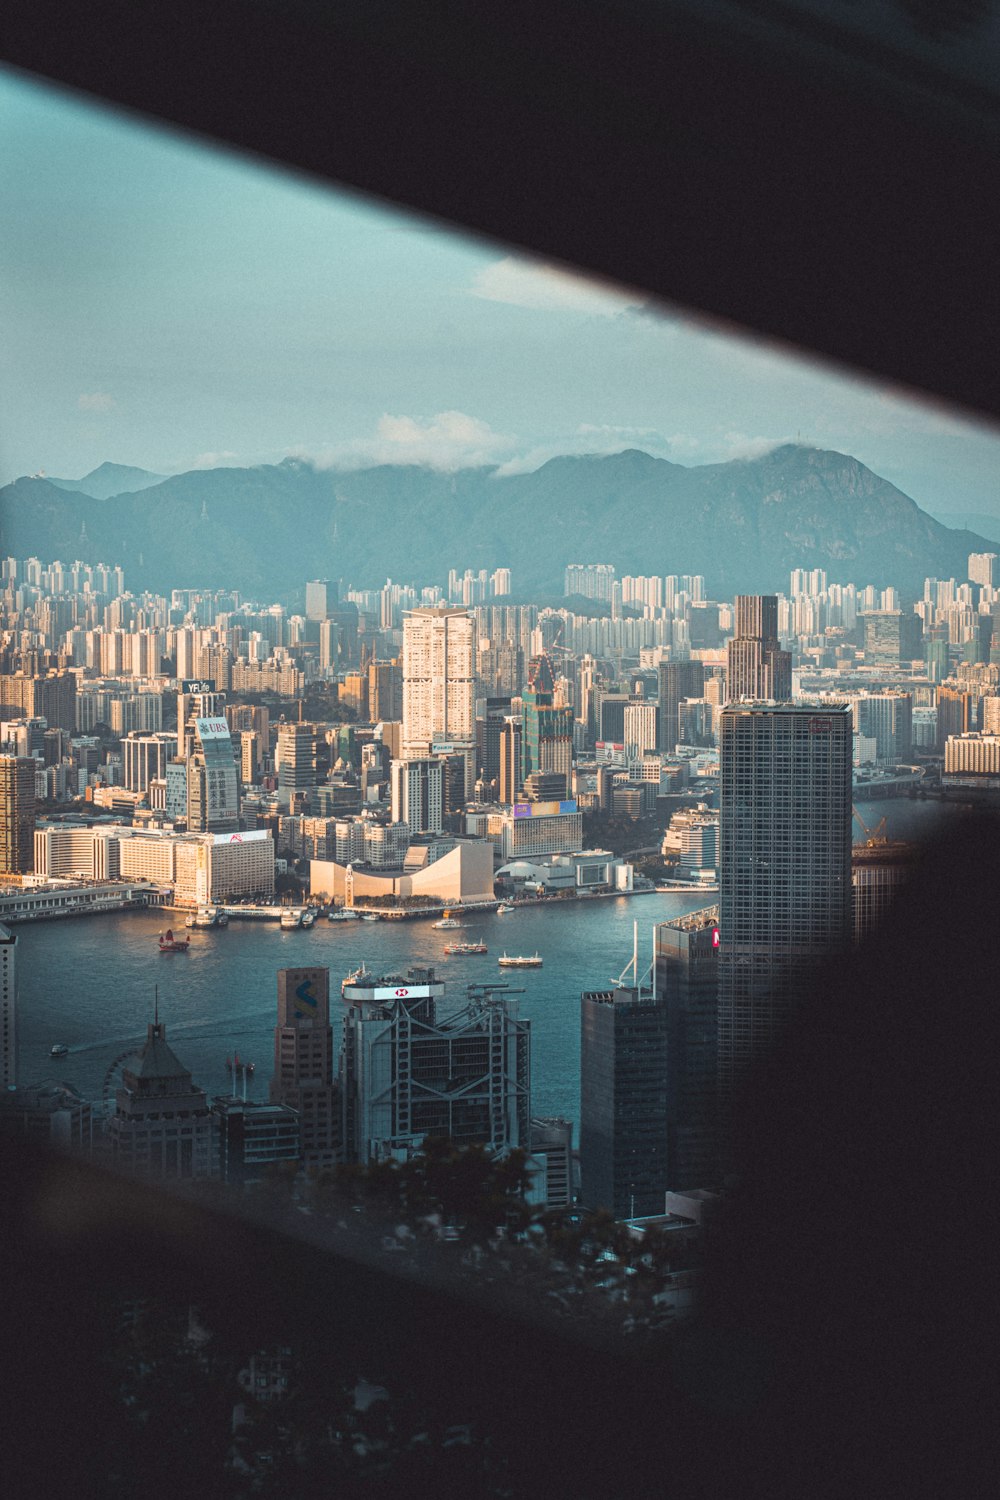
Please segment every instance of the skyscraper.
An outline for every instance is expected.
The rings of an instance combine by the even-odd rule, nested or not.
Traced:
[[[345,1147],[349,1160],[360,1162],[408,1155],[419,1148],[426,1135],[445,1135],[464,1145],[481,1144],[496,1152],[528,1147],[530,1113],[530,1022],[519,1017],[517,998],[503,994],[504,986],[472,986],[466,1008],[441,1018],[435,1004],[443,988],[430,971],[413,970],[410,983],[395,980],[372,984],[360,1004],[352,1004],[345,1021],[342,1083],[345,1112]]]
[[[0,1091],[12,1089],[17,1085],[17,1031],[16,936],[7,927],[0,925]]]
[[[466,757],[465,797],[471,797],[475,779],[475,621],[465,609],[438,607],[419,607],[405,614],[403,631],[403,758],[421,758],[433,753],[461,753]]]
[[[672,661],[662,661],[658,667],[660,716],[660,749],[672,754],[679,741],[678,711],[680,702],[688,698],[702,698],[704,691],[704,664],[700,661]]]
[[[270,1102],[292,1106],[300,1116],[302,1159],[307,1166],[332,1166],[341,1159],[340,1096],[334,1076],[334,1049],[329,1007],[329,969],[316,967],[278,970],[277,978],[277,1025],[275,1029],[274,1071],[270,1087]]]
[[[316,727],[310,723],[290,722],[279,725],[277,746],[279,798],[286,807],[295,796],[307,796],[310,790],[316,786]]]
[[[730,702],[742,699],[786,701],[792,697],[791,654],[780,648],[778,632],[778,596],[737,596],[735,602],[735,625],[733,637],[728,644],[728,694]]]
[[[535,772],[553,773],[564,777],[562,796],[566,795],[572,767],[573,723],[573,708],[554,706],[555,681],[552,663],[547,653],[543,652],[529,662],[528,685],[522,695],[521,779],[523,784]]]
[[[719,1078],[726,1098],[749,1064],[777,1040],[794,1007],[808,998],[810,972],[816,961],[847,949],[851,942],[852,717],[849,705],[745,703],[729,703],[720,716],[720,835]]]
[[[35,779],[38,762],[32,757],[0,755],[0,875],[22,875],[30,873],[33,867],[35,812]]]
[[[323,621],[327,619],[331,609],[337,599],[337,587],[325,579],[306,582],[306,619],[310,621]]]
[[[606,1208],[619,1218],[661,1213],[668,1184],[668,1142],[667,1003],[650,991],[624,987],[583,993],[581,1000],[581,1075],[580,1136],[581,1196],[588,1209]]]
[[[239,829],[240,778],[228,722],[223,718],[196,718],[194,726],[195,743],[187,763],[187,819],[189,832],[233,833]]]
[[[717,1126],[719,910],[714,906],[657,925],[655,929],[656,989],[667,1011],[667,1188],[677,1191],[711,1185],[719,1179]]]
[[[390,768],[391,815],[393,823],[407,823],[412,833],[434,833],[443,830],[445,762],[443,757],[392,761]]]

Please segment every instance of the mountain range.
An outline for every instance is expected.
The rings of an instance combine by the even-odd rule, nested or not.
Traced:
[[[123,565],[129,589],[234,588],[250,599],[301,601],[306,578],[328,576],[375,588],[386,581],[445,584],[449,568],[511,568],[515,597],[559,595],[567,562],[609,562],[622,574],[704,574],[709,597],[730,597],[736,592],[787,590],[791,568],[823,568],[831,582],[897,586],[905,595],[920,595],[924,576],[966,578],[968,553],[993,549],[979,532],[947,527],[853,456],[786,444],[758,457],[688,468],[639,451],[555,458],[530,473],[505,473],[491,466],[445,472],[417,466],[387,466],[342,472],[293,458],[274,465],[192,471],[168,477],[106,463],[80,481],[24,477],[0,489],[0,553]]]

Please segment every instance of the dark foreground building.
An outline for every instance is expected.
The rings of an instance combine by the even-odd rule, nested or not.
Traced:
[[[580,1135],[581,1191],[584,1204],[590,1208],[607,1208],[618,1218],[642,1216],[662,1211],[668,1179],[667,1138],[667,1008],[664,1001],[636,987],[583,992],[581,1003],[581,1112]]]

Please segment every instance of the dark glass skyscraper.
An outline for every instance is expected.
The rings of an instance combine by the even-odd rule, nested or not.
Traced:
[[[667,1004],[663,999],[634,987],[584,992],[581,999],[581,1106],[580,1131],[581,1193],[587,1208],[604,1207],[620,1218],[661,1213],[668,1184]]]
[[[777,596],[736,596],[734,634],[728,645],[728,697],[731,701],[742,699],[786,701],[792,697],[791,654],[780,647],[778,631]]]
[[[667,1188],[678,1191],[715,1185],[719,1177],[717,1107],[718,1042],[718,955],[719,949],[718,906],[713,906],[658,925],[655,930],[656,988],[667,1009]]]
[[[700,661],[667,661],[661,663],[658,670],[660,715],[659,720],[659,748],[672,754],[679,740],[678,710],[680,702],[688,698],[702,698],[704,691],[704,664]]]
[[[848,948],[851,941],[852,717],[849,705],[730,703],[722,712],[720,742],[720,855],[719,1076],[724,1098],[751,1062],[777,1040],[793,1008],[808,997],[811,967],[820,959]]]

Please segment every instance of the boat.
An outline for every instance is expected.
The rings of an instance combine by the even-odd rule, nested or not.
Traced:
[[[360,919],[366,921],[376,921],[380,920],[378,913],[363,913],[360,915]]]
[[[228,917],[223,914],[217,906],[199,906],[196,913],[189,915],[185,924],[187,928],[201,929],[227,925]]]
[[[328,911],[327,916],[330,921],[351,921],[360,919],[360,913],[350,908],[340,907],[342,908],[332,908]]]
[[[308,929],[312,927],[316,920],[316,911],[311,908],[307,908],[302,915],[301,926]]]
[[[462,955],[485,954],[489,951],[485,942],[458,942],[446,944],[444,951],[446,955]]]
[[[443,917],[432,924],[433,928],[444,930],[454,930],[459,929],[464,925],[446,913]]]
[[[168,929],[159,935],[159,952],[164,953],[189,952],[190,940],[187,936],[183,939],[175,938],[172,929]]]
[[[245,1062],[240,1059],[238,1051],[233,1058],[227,1056],[226,1061],[226,1066],[227,1072],[239,1074],[244,1073],[248,1076],[252,1076],[255,1071],[255,1064],[252,1062]]]
[[[511,912],[515,909],[513,905],[509,903],[500,903],[496,909],[496,914],[503,914]]]
[[[69,1054],[69,1048],[67,1044],[57,1043],[50,1048],[50,1058],[61,1058]]]
[[[280,925],[282,929],[296,929],[301,925],[302,919],[302,910],[298,908],[289,908],[281,912],[280,919]]]
[[[542,957],[537,953],[532,956],[509,956],[505,953],[497,960],[500,967],[527,968],[540,968],[543,963]]]

